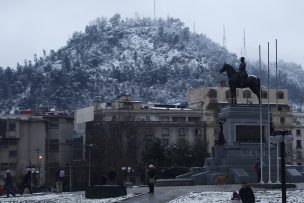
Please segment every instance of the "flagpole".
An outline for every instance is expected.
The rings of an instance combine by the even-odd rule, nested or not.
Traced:
[[[259,104],[260,110],[260,163],[261,173],[260,184],[264,184],[263,177],[263,148],[262,150],[263,146],[263,139],[262,116],[262,96],[261,79],[262,75],[261,66],[261,45],[259,45],[259,60],[260,76],[260,106]]]
[[[275,39],[276,51],[276,63],[275,61],[276,69],[276,108],[277,118],[278,116],[278,79],[277,74],[278,70],[277,65],[277,39]],[[276,183],[280,183],[279,172],[279,143],[277,143],[277,179]]]
[[[268,100],[267,115],[268,115],[267,120],[267,127],[268,143],[268,154],[269,170],[269,178],[268,182],[269,184],[273,183],[271,181],[271,164],[270,147],[270,118],[269,112],[270,108],[270,80],[269,82],[270,78],[269,63],[269,41],[268,43]]]

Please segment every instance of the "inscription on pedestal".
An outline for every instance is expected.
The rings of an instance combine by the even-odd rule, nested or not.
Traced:
[[[260,143],[260,126],[246,125],[236,125],[235,134],[236,132],[236,142],[239,143]],[[263,125],[262,130],[263,128],[262,133],[263,142],[265,142],[265,138],[264,131],[265,133],[265,128]]]

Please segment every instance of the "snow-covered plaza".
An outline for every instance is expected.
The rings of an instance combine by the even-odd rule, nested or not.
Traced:
[[[78,203],[108,203],[117,202],[140,203],[150,202],[154,203],[163,203],[167,202],[172,203],[212,203],[225,203],[229,202],[233,191],[237,191],[240,185],[205,185],[203,186],[190,186],[168,187],[156,187],[153,195],[147,193],[149,188],[145,187],[140,187],[128,188],[128,195],[119,198],[97,199],[86,199],[84,191],[78,192],[50,193],[37,193],[33,195],[27,194],[23,196],[19,196],[7,198],[4,196],[0,197],[0,202],[7,203],[25,203],[29,202],[38,203]],[[268,190],[257,188],[253,188],[257,202],[266,203],[281,202],[281,190]],[[301,184],[297,184],[297,189],[287,189],[287,202],[294,203],[304,203],[304,185],[300,183]]]

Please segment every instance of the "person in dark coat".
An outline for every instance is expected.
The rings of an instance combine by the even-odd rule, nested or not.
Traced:
[[[154,187],[156,179],[155,178],[155,168],[153,164],[149,164],[148,167],[148,179],[149,193],[153,194],[154,192]]]
[[[242,203],[255,203],[255,197],[253,192],[249,185],[245,182],[243,182],[242,185],[241,189],[239,191],[239,195],[242,201]]]
[[[8,170],[6,175],[5,184],[5,190],[8,198],[10,193],[11,194],[15,197],[15,194],[13,190],[13,179],[11,175],[9,170]]]
[[[28,188],[29,191],[32,195],[31,186],[31,171],[26,172],[28,173],[23,177],[23,186],[20,194],[22,195],[24,192],[25,188]]]
[[[57,192],[61,193],[63,190],[63,185],[65,173],[64,170],[60,169],[57,174],[56,181],[56,186]]]
[[[247,79],[248,75],[246,71],[246,68],[245,57],[241,57],[240,60],[239,70],[240,80],[240,84],[242,88],[244,85],[245,80]]]
[[[261,162],[259,158],[258,158],[254,164],[253,166],[255,171],[257,175],[257,183],[260,183],[261,179]]]

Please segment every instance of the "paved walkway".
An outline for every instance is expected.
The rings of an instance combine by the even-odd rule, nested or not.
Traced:
[[[128,193],[143,193],[143,195],[133,198],[129,199],[123,202],[137,203],[141,203],[145,202],[150,203],[164,203],[174,199],[182,195],[188,194],[190,192],[194,192],[215,191],[232,191],[239,190],[240,186],[241,185],[202,185],[200,186],[183,186],[161,187],[155,187],[155,191],[154,194],[149,194],[148,191],[148,187],[144,187],[130,188],[128,189]]]
[[[205,191],[229,192],[238,191],[242,185],[238,184],[232,184],[230,185],[210,185],[190,186],[186,186],[164,187],[155,187],[155,193],[153,194],[149,194],[148,191],[148,187],[142,187],[128,188],[128,193],[143,193],[143,195],[138,196],[124,201],[124,202],[133,203],[165,203],[178,197],[187,194],[191,192],[207,192]],[[297,186],[296,190],[297,189],[304,189],[304,183],[298,183],[300,184],[296,184]],[[251,187],[255,191],[253,192],[258,191],[266,190],[266,189]]]

